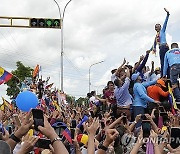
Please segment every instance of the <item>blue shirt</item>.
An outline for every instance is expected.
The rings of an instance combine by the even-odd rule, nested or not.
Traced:
[[[144,108],[147,108],[147,103],[150,102],[154,102],[154,100],[147,95],[146,87],[147,89],[147,87],[156,83],[156,81],[148,81],[150,82],[136,83],[135,83],[133,88],[134,96],[133,106],[140,106]]]
[[[167,14],[167,15],[162,28],[160,32],[160,45],[167,43],[166,40],[166,33],[165,33],[168,21],[169,17],[169,14]],[[156,49],[156,43],[157,45],[156,39],[155,37],[155,39],[153,48]]]
[[[168,66],[171,66],[175,64],[180,64],[180,48],[175,48],[173,49],[172,49],[166,52],[164,59],[163,75],[164,77],[167,73],[167,70]]]
[[[117,104],[119,106],[127,106],[131,104],[132,104],[132,96],[130,94],[128,88],[129,90],[130,80],[128,77],[126,77],[125,82],[121,87],[116,87],[114,94],[116,98]]]

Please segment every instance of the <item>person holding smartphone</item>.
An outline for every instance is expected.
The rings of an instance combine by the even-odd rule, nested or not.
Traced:
[[[49,139],[50,139],[51,143],[52,146],[54,150],[54,154],[59,154],[59,150],[60,151],[64,154],[68,154],[68,152],[58,135],[56,133],[53,127],[52,128],[46,117],[44,117],[44,122],[43,126],[37,126],[38,130]],[[17,143],[21,142],[22,137],[26,135],[32,126],[34,122],[34,121],[31,116],[31,112],[30,112],[26,114],[24,119],[21,124],[21,125],[16,132],[14,132],[6,142],[8,143],[11,148],[11,152],[14,149]],[[36,139],[32,139],[32,143],[35,144]],[[29,149],[30,151],[32,150],[30,149]]]

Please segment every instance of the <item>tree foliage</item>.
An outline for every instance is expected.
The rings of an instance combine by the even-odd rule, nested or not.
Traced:
[[[12,72],[13,76],[6,84],[7,84],[7,95],[10,96],[10,99],[15,99],[19,93],[20,92],[21,82],[25,80],[26,77],[32,77],[32,73],[33,69],[27,66],[23,66],[25,65],[21,62],[20,61],[16,62],[16,65],[17,69],[12,71],[11,74]]]
[[[84,105],[87,106],[88,104],[88,100],[85,96],[85,98],[81,97],[76,100],[76,104],[80,105]]]

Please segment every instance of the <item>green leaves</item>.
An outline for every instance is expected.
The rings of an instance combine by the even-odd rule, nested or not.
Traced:
[[[11,99],[15,99],[19,93],[20,92],[21,82],[25,80],[25,77],[32,77],[32,73],[33,69],[29,67],[24,66],[22,62],[18,61],[19,62],[16,62],[17,69],[12,71],[11,74],[12,72],[13,76],[7,83],[4,84],[7,84],[7,95],[10,96]]]

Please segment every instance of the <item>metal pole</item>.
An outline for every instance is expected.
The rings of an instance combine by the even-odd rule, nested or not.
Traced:
[[[91,65],[90,64],[89,71],[89,94],[90,92],[90,88],[91,84],[90,79],[90,74],[91,72],[90,71],[91,67],[97,64],[99,64],[105,61],[101,61],[96,63],[95,63]]]
[[[60,17],[61,23],[61,91],[63,91],[63,61],[64,47],[64,39],[63,36],[64,38],[63,32],[63,27],[64,29],[63,25],[63,22],[66,8],[68,5],[72,0],[69,0],[66,4],[63,10],[63,15],[61,19],[61,13],[59,5],[57,1],[55,0],[54,1],[58,7]]]

